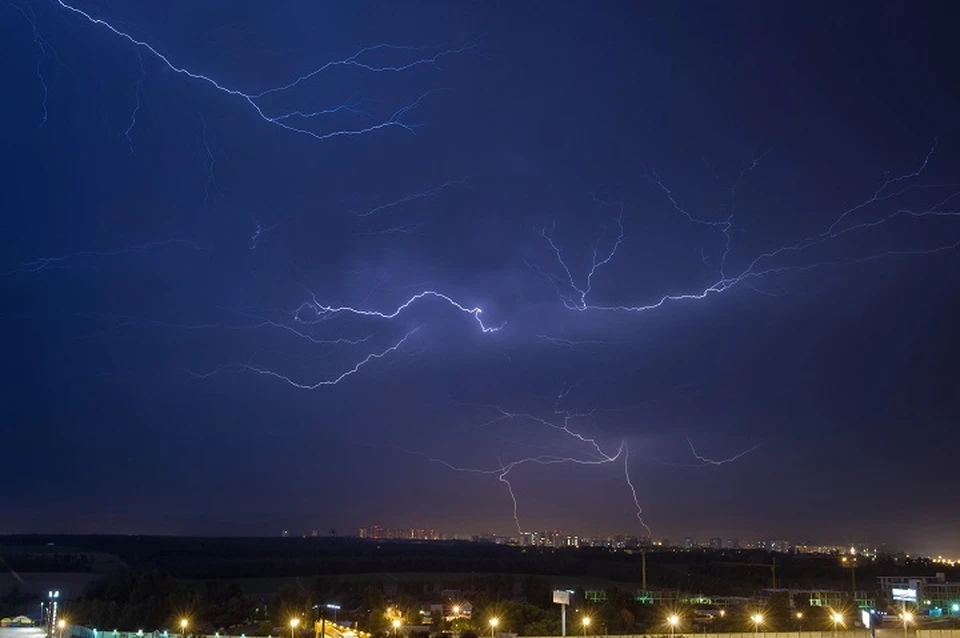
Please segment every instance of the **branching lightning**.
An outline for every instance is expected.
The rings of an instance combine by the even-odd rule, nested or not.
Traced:
[[[400,349],[421,327],[417,327],[407,333],[397,342],[385,349],[368,354],[351,367],[331,377],[325,378],[318,381],[308,382],[297,381],[290,376],[272,370],[255,363],[253,357],[244,364],[227,364],[207,373],[189,373],[196,378],[206,379],[223,372],[229,371],[236,372],[246,372],[276,378],[299,390],[315,390],[323,387],[336,385],[351,376],[357,373],[369,363],[383,358]]]
[[[56,54],[54,50],[42,36],[37,26],[36,16],[31,9],[28,14],[28,10],[18,4],[8,1],[9,5],[21,13],[26,21],[30,24],[34,40],[40,53],[36,66],[36,75],[42,89],[42,118],[39,126],[43,127],[46,123],[48,119],[48,104],[49,88],[43,73],[43,65],[46,60],[51,58],[56,59]]]
[[[81,251],[60,256],[40,258],[29,262],[22,263],[18,267],[0,274],[5,275],[36,273],[44,270],[69,268],[75,262],[92,258],[121,256],[145,251],[153,248],[167,246],[186,246],[198,251],[202,248],[193,240],[177,239],[151,242],[126,247],[111,251]]]
[[[324,319],[336,315],[345,314],[383,319],[394,319],[407,309],[420,300],[430,298],[439,299],[460,312],[472,316],[479,326],[483,333],[489,333],[498,332],[504,327],[505,323],[498,325],[488,325],[484,323],[482,316],[482,309],[478,307],[471,308],[463,305],[447,295],[433,290],[425,290],[412,296],[391,311],[368,310],[350,306],[334,306],[326,305],[318,301],[314,294],[311,301],[305,302],[295,311],[294,316],[300,321],[303,312],[310,312],[318,319]]]
[[[576,421],[592,417],[595,411],[575,412],[561,407],[561,403],[578,384],[562,388],[554,403],[554,420],[523,412],[514,412],[495,406],[486,406],[496,412],[494,417],[476,426],[475,431],[500,423],[509,422],[525,422],[561,433],[581,449],[578,455],[549,453],[523,457],[506,462],[500,461],[497,467],[491,468],[463,467],[421,452],[410,452],[457,472],[495,476],[506,488],[510,498],[512,515],[518,533],[523,534],[524,530],[521,522],[519,502],[515,488],[511,480],[511,473],[517,468],[529,465],[558,465],[569,464],[585,466],[595,466],[616,464],[622,462],[625,482],[635,509],[635,516],[649,538],[651,531],[643,518],[643,510],[636,487],[631,478],[629,460],[629,448],[627,440],[621,440],[614,454],[606,452],[596,438],[584,434],[575,428]]]
[[[603,234],[592,247],[592,260],[583,285],[578,285],[572,271],[565,261],[560,249],[554,241],[553,236],[555,229],[555,223],[548,232],[545,228],[538,231],[541,236],[545,239],[563,269],[566,276],[566,283],[553,277],[549,277],[557,290],[558,294],[566,307],[570,309],[584,309],[587,304],[587,298],[592,290],[593,278],[598,269],[611,262],[623,241],[624,231],[622,220],[623,214],[623,204],[617,204],[619,212],[616,217],[617,234],[606,251],[600,253],[600,243],[603,239]],[[576,297],[562,292],[564,284],[576,293]]]
[[[559,298],[566,308],[579,311],[606,311],[642,313],[656,309],[670,302],[702,300],[709,296],[726,292],[740,285],[748,286],[750,281],[788,272],[802,272],[824,267],[868,262],[895,256],[928,255],[955,249],[960,242],[951,242],[929,248],[906,250],[888,250],[865,256],[836,260],[822,260],[798,264],[775,264],[774,259],[790,253],[796,254],[854,232],[882,225],[898,217],[955,217],[958,212],[941,209],[952,199],[960,194],[960,186],[953,184],[912,184],[908,182],[922,176],[937,147],[936,139],[919,167],[913,171],[885,179],[870,197],[843,211],[822,231],[796,242],[760,253],[735,275],[724,275],[729,255],[732,214],[719,222],[699,218],[680,205],[672,191],[654,171],[646,175],[663,193],[673,209],[693,223],[718,228],[725,237],[720,277],[707,286],[687,292],[667,293],[647,303],[633,304],[601,304],[589,302],[587,298],[591,290],[591,280],[599,267],[613,260],[623,240],[622,232],[605,257],[598,260],[596,248],[584,286],[577,285],[571,269],[549,232],[540,232],[565,275],[565,280],[544,273],[555,287]],[[879,219],[843,226],[847,219],[874,204],[892,200],[905,193],[913,190],[948,190],[948,194],[933,206],[920,210],[899,208]],[[730,191],[732,198],[747,173],[755,168],[761,158],[756,158],[739,176]],[[622,229],[621,216],[617,216],[618,224]]]
[[[354,214],[358,217],[367,217],[413,202],[426,199],[439,197],[444,191],[452,187],[465,184],[465,180],[452,180],[419,193],[410,194],[388,203],[383,204],[364,212]]]
[[[362,113],[353,105],[344,105],[315,110],[301,108],[274,112],[270,107],[268,98],[284,93],[336,67],[348,67],[372,73],[399,73],[423,66],[439,67],[439,63],[443,58],[473,50],[476,46],[471,43],[458,46],[420,47],[380,44],[366,47],[348,57],[328,62],[289,82],[259,91],[250,92],[226,85],[213,77],[178,64],[149,43],[63,0],[56,0],[56,4],[63,9],[109,31],[150,55],[171,71],[207,85],[220,93],[236,98],[246,104],[258,118],[273,126],[318,140],[326,140],[337,137],[362,135],[390,128],[397,128],[413,132],[416,126],[403,121],[404,117],[419,106],[426,97],[433,94],[435,90],[425,92],[414,100],[398,108],[387,118],[369,125],[352,128],[314,129],[291,122],[301,120],[312,121],[320,116],[343,112]],[[416,56],[411,61],[395,64],[377,64],[368,61],[370,54],[384,52]]]
[[[135,105],[132,111],[130,121],[123,133],[127,140],[130,154],[134,154],[134,148],[131,134],[137,123],[137,117],[141,107],[141,94],[146,76],[146,72],[143,63],[143,59],[139,48],[137,54],[140,71],[140,74],[135,85],[134,94]]]
[[[694,457],[699,461],[707,465],[711,465],[718,466],[734,462],[759,448],[763,444],[758,444],[735,455],[726,459],[716,460],[704,457],[698,453],[691,440],[687,437],[686,441]]]
[[[753,254],[736,268],[733,235],[738,220],[737,194],[764,158],[765,152],[753,157],[730,184],[723,214],[714,220],[691,211],[658,172],[645,169],[645,176],[674,211],[691,223],[722,235],[720,259],[701,249],[701,261],[718,272],[708,285],[668,292],[646,301],[612,302],[594,301],[600,275],[609,273],[627,240],[623,203],[594,202],[617,209],[611,223],[594,241],[585,268],[574,266],[556,239],[556,223],[536,230],[548,249],[555,273],[527,263],[550,281],[563,308],[581,313],[604,312],[643,314],[672,302],[697,301],[742,286],[766,295],[757,282],[774,276],[911,255],[929,255],[958,249],[960,240],[920,249],[887,249],[870,254],[829,260],[808,257],[810,249],[902,219],[911,220],[960,217],[960,212],[947,208],[960,194],[960,184],[920,183],[938,148],[936,139],[917,168],[885,179],[871,195],[839,213],[821,230],[796,241]],[[161,52],[160,48],[66,1],[54,0],[54,6],[134,47],[141,71],[134,86],[133,107],[123,132],[131,155],[147,74],[145,60],[239,104],[264,123],[290,133],[321,141],[370,134],[392,128],[414,133],[418,125],[409,121],[411,113],[443,88],[427,90],[392,107],[386,115],[372,116],[369,102],[355,97],[342,105],[331,100],[282,108],[276,104],[336,67],[375,75],[404,73],[419,68],[439,68],[443,59],[475,50],[474,43],[423,47],[377,44],[320,65],[284,83],[259,90],[241,90]],[[375,334],[367,330],[363,337],[319,336],[314,331],[341,317],[371,323],[392,322],[418,304],[438,303],[448,311],[470,317],[484,336],[502,331],[507,322],[488,323],[481,308],[431,288],[418,291],[399,304],[382,309],[371,308],[366,300],[355,306],[323,302],[313,293],[282,320],[253,313],[243,313],[246,323],[178,323],[113,316],[113,329],[127,327],[190,330],[271,330],[320,346],[356,348],[360,353],[334,371],[307,380],[267,367],[259,350],[242,363],[230,363],[205,373],[190,373],[203,380],[227,372],[265,376],[302,391],[333,387],[403,350],[423,328],[419,326],[378,346],[369,345]],[[552,452],[499,461],[494,468],[463,467],[421,452],[411,452],[454,471],[496,477],[510,495],[515,526],[522,533],[519,500],[512,479],[514,469],[529,466],[575,465],[620,467],[640,525],[650,536],[637,488],[630,474],[630,445],[622,438],[615,448],[579,426],[595,419],[596,410],[578,412],[562,407],[576,385],[562,388],[548,417],[491,406],[493,417],[475,427],[479,430],[503,423],[526,424],[560,437],[567,447],[550,446]],[[85,259],[122,256],[162,246],[183,245],[201,250],[194,241],[176,239],[136,245],[105,252],[83,251],[25,262],[1,276],[68,268]],[[359,218],[385,217],[426,200],[437,200],[466,180],[452,180],[352,214]],[[43,92],[41,127],[48,121],[48,85],[43,65],[56,54],[38,30],[36,15],[10,1],[30,25],[40,57],[35,71]],[[203,117],[200,143],[206,172],[205,203],[218,188],[215,172],[216,158]],[[697,467],[720,466],[738,461],[761,446],[755,445],[728,458],[714,459],[701,455],[690,439],[686,440]],[[536,338],[567,348],[621,343],[594,339],[577,340],[537,333]],[[900,196],[921,191],[942,194],[934,205],[918,208],[900,205]],[[273,228],[256,222],[247,247],[255,251],[264,234]],[[421,225],[408,223],[381,230],[374,234],[413,234]],[[893,209],[865,220],[860,217],[879,205],[893,205]],[[378,63],[385,55],[402,61]],[[360,122],[348,128],[338,124],[343,121]]]

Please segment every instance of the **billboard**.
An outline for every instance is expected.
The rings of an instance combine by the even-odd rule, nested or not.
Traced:
[[[894,601],[917,602],[917,590],[914,588],[892,588],[892,597]]]
[[[553,603],[557,604],[566,605],[570,605],[570,596],[571,592],[568,590],[553,590]]]

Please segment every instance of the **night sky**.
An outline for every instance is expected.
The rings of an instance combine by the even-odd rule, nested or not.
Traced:
[[[0,6],[2,326],[3,533],[56,532],[277,535],[371,525],[516,534],[509,485],[515,491],[521,528],[643,535],[627,476],[654,538],[727,537],[875,543],[915,551],[960,553],[957,489],[960,285],[960,65],[950,7],[901,3],[446,2],[233,3],[12,0]]]

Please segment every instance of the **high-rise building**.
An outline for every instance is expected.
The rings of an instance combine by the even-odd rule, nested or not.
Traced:
[[[43,610],[44,616],[44,623],[47,636],[58,636],[59,602],[60,590],[50,590],[48,594],[47,602]]]

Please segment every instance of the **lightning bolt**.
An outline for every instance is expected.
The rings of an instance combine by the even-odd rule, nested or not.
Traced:
[[[323,304],[317,300],[315,295],[312,295],[312,301],[304,302],[293,314],[299,319],[301,313],[307,311],[312,312],[318,320],[343,314],[384,319],[393,319],[420,300],[431,298],[440,300],[462,313],[472,316],[484,334],[498,332],[504,327],[505,323],[498,325],[488,325],[484,323],[482,316],[483,310],[478,307],[471,308],[461,304],[448,295],[432,290],[425,290],[412,296],[393,310],[389,311],[368,310],[350,306],[332,306]]]
[[[197,378],[206,379],[226,371],[245,372],[271,377],[282,381],[295,388],[302,390],[314,390],[328,386],[333,386],[361,371],[370,362],[382,359],[390,354],[399,350],[421,327],[417,327],[407,333],[398,341],[386,349],[368,354],[351,367],[331,377],[312,382],[300,382],[289,376],[254,363],[253,358],[243,364],[228,364],[206,373],[196,373],[188,370],[188,373]]]
[[[214,170],[216,162],[216,159],[212,151],[207,137],[208,127],[205,119],[201,116],[200,118],[202,123],[201,142],[205,157],[204,161],[207,172],[207,178],[204,188],[204,203],[206,204],[209,200],[211,190],[217,190],[219,193],[219,187],[216,181]]]
[[[48,119],[48,106],[49,88],[43,73],[43,65],[46,60],[51,58],[56,60],[56,54],[54,50],[42,36],[37,26],[36,16],[31,9],[29,14],[24,7],[8,1],[7,4],[21,13],[26,21],[30,24],[34,39],[40,54],[39,58],[36,65],[36,75],[42,89],[42,98],[41,102],[42,110],[42,118],[39,127],[43,127],[46,123]]]
[[[356,217],[369,217],[378,213],[398,207],[411,202],[438,197],[446,190],[454,186],[466,184],[464,180],[452,180],[419,193],[410,194],[391,202],[380,205],[365,212],[355,213]]]
[[[140,70],[140,74],[136,83],[134,92],[135,104],[131,114],[131,118],[129,124],[123,133],[127,140],[130,154],[134,154],[134,147],[131,135],[133,130],[136,126],[137,122],[137,118],[141,105],[141,99],[142,85],[146,78],[146,74],[141,53],[137,48],[137,54]]]
[[[545,240],[563,269],[566,276],[566,282],[561,282],[554,278],[550,277],[565,306],[570,309],[585,309],[587,305],[587,298],[592,290],[593,278],[599,268],[608,264],[612,260],[623,241],[624,235],[624,229],[622,221],[623,213],[623,205],[618,203],[619,212],[615,219],[617,229],[617,233],[609,249],[601,254],[599,246],[603,238],[602,233],[595,243],[592,250],[592,260],[583,285],[578,285],[571,269],[567,264],[560,249],[554,241],[553,236],[555,229],[554,223],[549,232],[544,228],[538,231]],[[577,299],[561,292],[562,285],[566,285],[576,293]],[[610,205],[605,202],[593,198],[596,203]]]
[[[70,267],[71,262],[98,257],[110,257],[121,256],[144,251],[157,247],[181,245],[190,247],[195,250],[201,250],[200,246],[192,240],[178,239],[150,242],[126,247],[111,251],[81,251],[60,256],[40,258],[29,262],[24,262],[18,267],[0,274],[6,276],[14,274],[35,273],[51,269],[62,269]]]
[[[629,447],[626,440],[621,440],[615,454],[606,452],[596,438],[584,434],[575,428],[575,422],[582,419],[592,419],[596,410],[577,412],[561,407],[562,403],[579,384],[579,382],[562,388],[555,399],[553,412],[555,421],[526,412],[514,412],[498,406],[479,406],[495,411],[495,416],[475,426],[474,432],[496,424],[511,421],[525,422],[544,427],[560,433],[578,448],[579,455],[561,455],[554,452],[523,457],[506,462],[500,461],[497,467],[483,468],[461,466],[423,452],[397,448],[407,453],[419,456],[455,472],[493,476],[504,485],[510,498],[512,515],[518,534],[524,533],[520,515],[520,506],[517,493],[510,479],[511,473],[517,468],[529,465],[545,466],[570,464],[585,466],[613,465],[622,461],[625,482],[635,509],[636,518],[649,538],[651,531],[643,517],[643,511],[637,489],[631,478],[629,460]]]
[[[735,275],[727,276],[722,271],[719,278],[705,287],[687,292],[667,293],[647,303],[606,305],[590,303],[587,298],[591,290],[590,282],[598,267],[613,259],[622,242],[622,232],[605,258],[598,260],[595,249],[593,263],[587,273],[587,286],[578,286],[570,268],[552,237],[552,233],[540,232],[566,276],[566,285],[578,294],[576,298],[565,292],[555,276],[545,275],[555,286],[559,299],[566,308],[579,311],[604,311],[642,313],[657,309],[670,302],[695,301],[726,292],[751,280],[789,272],[803,272],[825,267],[864,263],[896,256],[929,255],[956,249],[960,242],[952,242],[929,248],[905,250],[888,250],[865,256],[836,260],[823,260],[802,264],[788,264],[778,265],[769,263],[776,258],[791,253],[795,254],[854,232],[879,226],[899,217],[956,217],[958,212],[941,209],[960,193],[960,186],[953,184],[909,184],[910,180],[920,178],[928,166],[937,147],[936,139],[918,168],[904,174],[886,178],[871,196],[840,213],[824,230],[794,243],[781,246],[761,253],[753,258],[745,268]],[[875,204],[891,200],[909,191],[952,190],[933,206],[922,210],[900,208],[878,219],[844,226],[844,222],[859,212]],[[655,172],[648,172],[647,176],[663,193],[674,210],[680,213],[692,223],[718,228],[725,237],[725,251],[721,263],[721,271],[725,267],[730,245],[730,228],[732,216],[720,221],[705,220],[696,216],[680,205],[672,191]],[[756,158],[743,172],[731,188],[731,196],[735,194],[746,173],[755,168],[760,158]]]
[[[443,58],[473,50],[477,46],[471,42],[460,46],[417,47],[383,44],[368,46],[345,58],[328,62],[284,84],[251,93],[227,85],[213,77],[178,64],[149,43],[63,0],[56,0],[56,5],[96,26],[101,27],[145,52],[173,72],[208,86],[216,91],[238,100],[250,108],[257,117],[267,124],[321,141],[337,137],[362,135],[390,128],[398,128],[412,132],[416,127],[403,121],[403,117],[419,106],[424,99],[436,91],[428,91],[409,103],[397,109],[386,119],[361,127],[317,131],[289,121],[295,118],[311,120],[319,116],[356,109],[348,105],[316,111],[297,109],[272,113],[268,111],[267,98],[286,92],[333,68],[340,67],[354,68],[372,73],[398,73],[422,66],[438,67]],[[401,64],[376,64],[365,60],[372,54],[384,52],[410,54],[420,56]]]
[[[726,459],[716,460],[704,457],[698,453],[691,440],[687,437],[686,441],[694,457],[706,465],[718,466],[734,462],[759,448],[763,444],[758,444],[735,455]]]

